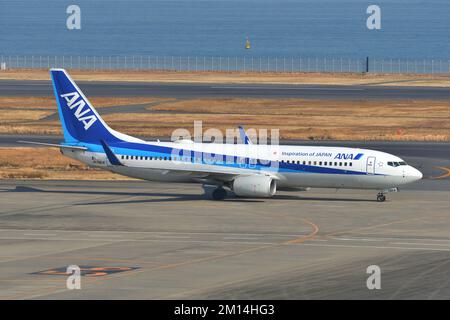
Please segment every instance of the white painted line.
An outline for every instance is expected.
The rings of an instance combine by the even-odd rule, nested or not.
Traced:
[[[250,237],[224,237],[223,240],[257,240],[257,239],[253,237],[254,238]]]
[[[367,238],[351,237],[347,237],[343,238],[333,237],[333,239],[352,239],[356,240],[365,239],[377,239],[377,241],[384,241],[388,240],[401,241],[426,241],[433,242],[431,241],[442,242],[450,242],[450,239],[437,239],[417,238],[401,238],[385,237]]]
[[[300,90],[298,91],[305,90],[316,90],[335,91],[362,91],[366,89],[356,88],[335,88],[313,87],[297,87],[299,88],[291,87],[264,87],[242,86],[213,86],[209,88],[216,89],[242,89],[249,90],[247,89],[268,90]]]
[[[406,250],[413,250],[434,251],[445,251],[450,252],[450,248],[446,249],[432,248],[410,247],[385,246],[378,246],[356,245],[344,245],[322,244],[302,243],[298,243],[296,244],[295,243],[290,245],[308,246],[323,247],[332,247],[353,248],[359,248],[380,249],[385,249]]]
[[[51,229],[47,230],[33,229],[0,229],[0,233],[7,232],[33,232],[48,231],[59,232],[60,234],[67,233],[89,233],[91,234],[100,233],[98,234],[112,232],[115,234],[131,234],[140,235],[138,234],[147,235],[162,234],[173,235],[173,234],[180,235],[211,235],[234,236],[265,236],[288,237],[297,237],[309,234],[291,234],[269,233],[239,233],[217,232],[189,232],[157,231],[115,231],[95,230],[91,231],[81,230],[71,230]],[[404,240],[402,239],[395,239],[398,240]]]
[[[450,244],[441,244],[433,243],[435,244],[427,243],[415,243],[399,242],[394,242],[391,244],[402,245],[417,245],[434,246],[446,246],[450,248]]]
[[[31,240],[54,241],[78,241],[83,242],[83,241],[116,242],[114,243],[123,242],[155,242],[178,243],[187,243],[185,242],[194,243],[208,243],[231,244],[266,245],[270,245],[281,244],[278,242],[256,242],[234,241],[210,240],[200,240],[178,239],[180,240],[172,239],[115,239],[99,238],[95,239],[77,238],[35,238],[13,237],[0,237],[0,240]]]
[[[172,235],[174,236],[170,235],[152,235],[155,237],[165,239],[189,239],[193,237],[190,236],[180,236]]]
[[[372,238],[337,238],[333,237],[332,239],[334,240],[349,241],[362,241],[371,242],[382,241],[386,241],[384,240]]]

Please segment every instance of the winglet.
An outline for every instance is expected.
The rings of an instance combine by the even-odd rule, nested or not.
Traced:
[[[104,140],[100,140],[101,143],[109,161],[112,165],[123,166],[123,165],[109,147]]]
[[[250,140],[245,132],[244,128],[242,126],[238,126],[240,134],[240,136],[242,140],[245,143],[243,144],[247,144],[251,145],[252,144],[251,140]]]

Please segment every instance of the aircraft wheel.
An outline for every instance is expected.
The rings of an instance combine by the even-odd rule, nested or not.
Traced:
[[[378,194],[377,197],[377,201],[379,202],[383,202],[387,199],[386,198],[384,194]]]
[[[216,189],[212,192],[212,199],[215,200],[223,200],[227,195],[227,191],[223,188],[220,187]]]

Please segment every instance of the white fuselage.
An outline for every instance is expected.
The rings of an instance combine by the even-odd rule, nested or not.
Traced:
[[[62,150],[63,154],[84,162],[90,166],[103,168],[127,176],[146,180],[161,181],[200,182],[202,178],[219,171],[237,175],[255,174],[256,173],[269,175],[277,180],[277,187],[357,188],[362,189],[387,189],[413,182],[422,178],[420,171],[408,165],[401,159],[393,155],[383,152],[365,149],[333,147],[232,144],[197,143],[186,141],[181,142],[142,142],[141,145],[194,151],[187,156],[176,153],[171,155],[150,151],[135,150],[118,146],[110,147],[125,166],[111,166],[103,150],[94,151]],[[267,164],[261,166],[259,162]],[[253,160],[244,160],[249,158]]]

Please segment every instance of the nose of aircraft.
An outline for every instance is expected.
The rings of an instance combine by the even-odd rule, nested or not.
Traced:
[[[412,180],[410,181],[415,181],[419,180],[423,178],[423,174],[418,170],[413,167],[410,167],[408,171],[407,176]]]

